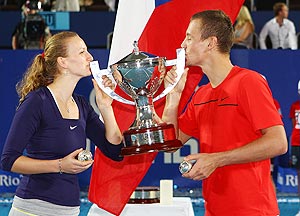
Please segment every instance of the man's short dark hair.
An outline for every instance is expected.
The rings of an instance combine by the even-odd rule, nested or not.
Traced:
[[[221,53],[229,53],[233,44],[234,32],[232,23],[230,19],[223,11],[219,10],[207,10],[205,11],[199,12],[193,15],[191,19],[192,20],[197,20],[198,18],[200,25],[201,30],[200,28],[201,39],[206,39],[210,37],[214,36],[217,38],[218,42],[218,48]]]

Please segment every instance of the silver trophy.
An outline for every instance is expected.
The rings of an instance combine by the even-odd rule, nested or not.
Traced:
[[[123,139],[124,146],[121,151],[121,155],[125,156],[158,151],[162,151],[173,152],[182,147],[182,143],[176,137],[174,126],[163,122],[160,117],[156,114],[153,103],[154,101],[153,97],[161,85],[166,73],[166,57],[159,57],[140,51],[138,47],[138,43],[135,41],[133,45],[133,52],[128,55],[115,64],[110,66],[110,70],[114,79],[118,85],[125,93],[131,97],[136,108],[136,116],[134,121],[130,128],[123,132],[124,140]],[[92,63],[91,65],[92,72],[95,78]],[[114,95],[115,93],[111,91],[110,95]]]

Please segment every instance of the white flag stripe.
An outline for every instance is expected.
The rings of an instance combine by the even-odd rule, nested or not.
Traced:
[[[117,62],[132,52],[133,48],[133,42],[139,40],[140,37],[155,7],[155,0],[120,0],[119,3],[116,18],[111,48],[108,65],[108,67],[113,64]]]

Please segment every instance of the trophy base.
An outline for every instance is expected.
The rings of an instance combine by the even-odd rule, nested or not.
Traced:
[[[159,203],[160,201],[160,192],[159,187],[145,186],[143,187],[137,187],[136,189],[131,196],[128,202],[128,203],[133,204],[144,204]]]
[[[171,124],[162,124],[157,126],[148,128],[136,129],[132,129],[128,130],[123,133],[124,137],[124,146],[121,150],[121,156],[127,156],[146,153],[153,152],[163,151],[168,152],[174,152],[183,146],[183,145],[176,137],[174,126]]]

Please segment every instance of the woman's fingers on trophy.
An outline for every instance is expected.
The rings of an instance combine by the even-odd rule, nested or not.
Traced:
[[[112,74],[113,76],[113,77],[117,83],[121,83],[122,81],[122,77],[121,73],[117,70],[114,70]]]
[[[96,100],[99,110],[101,105],[101,107],[104,107],[111,106],[113,99],[108,95],[98,86],[97,82],[93,79],[92,79],[95,91],[96,96]],[[103,84],[106,87],[111,87],[108,85],[112,84],[110,85],[114,86],[113,82],[111,80],[109,81],[106,80],[106,77],[105,80]]]
[[[108,87],[112,89],[116,88],[115,87],[114,83],[112,81],[108,76],[104,75],[102,77],[103,81],[102,79],[102,85],[103,83],[104,87]]]
[[[111,66],[111,67],[113,71],[117,70],[117,68],[118,64],[115,64]]]
[[[93,85],[95,90],[96,96],[96,100],[100,95],[102,97],[106,94],[98,85],[95,79],[92,79]]]

